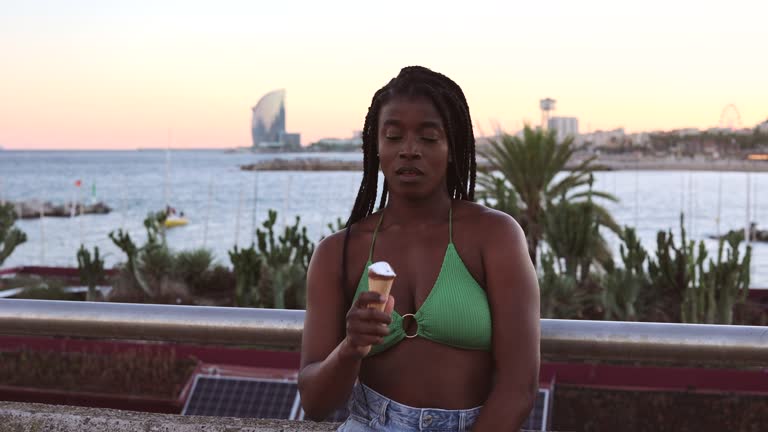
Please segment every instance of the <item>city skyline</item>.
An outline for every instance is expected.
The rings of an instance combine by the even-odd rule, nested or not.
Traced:
[[[7,149],[233,148],[251,146],[251,109],[261,96],[276,88],[288,89],[286,129],[301,134],[304,145],[329,137],[344,137],[361,128],[371,95],[407,64],[421,64],[452,77],[465,91],[478,135],[491,135],[497,126],[512,133],[525,123],[539,124],[538,100],[550,96],[558,101],[553,117],[577,117],[582,132],[623,128],[628,132],[717,127],[722,109],[732,103],[739,109],[743,127],[752,127],[768,119],[768,61],[763,52],[768,30],[760,20],[768,14],[766,2],[739,0],[726,7],[720,3],[650,1],[630,6],[595,0],[573,4],[560,0],[543,5],[477,1],[470,10],[446,10],[437,2],[390,2],[385,9],[351,2],[262,4],[227,0],[215,8],[205,2],[147,2],[45,1],[13,2],[0,0],[0,68],[0,147]]]

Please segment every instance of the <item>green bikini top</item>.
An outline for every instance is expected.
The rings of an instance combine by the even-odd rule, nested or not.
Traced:
[[[374,345],[368,355],[375,355],[388,349],[406,338],[421,337],[443,344],[462,349],[490,351],[492,330],[490,310],[486,293],[469,272],[459,255],[452,241],[452,212],[449,212],[449,241],[438,277],[431,291],[419,310],[412,314],[401,315],[393,310],[389,333],[380,344]],[[383,219],[383,211],[374,232],[367,263],[357,288],[354,300],[363,292],[368,291],[367,269],[373,262],[373,252],[376,235]],[[413,318],[417,324],[417,331],[413,334],[406,334],[404,321],[407,316]]]

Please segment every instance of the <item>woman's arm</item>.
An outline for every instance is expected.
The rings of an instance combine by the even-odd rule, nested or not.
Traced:
[[[391,321],[388,313],[366,307],[368,304],[382,301],[377,293],[363,293],[347,313],[342,287],[341,260],[343,233],[337,233],[323,240],[314,252],[307,275],[307,307],[302,340],[301,365],[298,380],[301,402],[307,418],[322,421],[336,409],[346,403],[357,378],[362,359],[373,344],[379,343],[388,331],[386,326]],[[393,300],[389,300],[387,310],[391,313]]]
[[[534,404],[538,387],[540,355],[540,324],[539,287],[536,273],[529,256],[524,233],[516,221],[507,215],[499,212],[491,212],[483,216],[488,218],[484,251],[483,258],[489,300],[492,316],[492,343],[496,374],[494,386],[473,429],[475,431],[518,431],[527,418]]]

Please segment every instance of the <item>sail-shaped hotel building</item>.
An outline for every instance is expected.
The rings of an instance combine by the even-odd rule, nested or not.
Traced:
[[[297,150],[300,146],[300,134],[296,133],[286,133],[285,89],[279,89],[268,93],[262,97],[259,101],[252,109],[252,123],[251,127],[254,150],[281,151]]]

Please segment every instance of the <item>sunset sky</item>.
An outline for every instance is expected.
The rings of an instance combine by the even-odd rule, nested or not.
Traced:
[[[360,128],[372,94],[405,65],[420,64],[442,72],[460,83],[466,94],[478,134],[492,132],[496,124],[513,133],[525,122],[539,122],[538,100],[547,96],[558,100],[555,115],[579,117],[581,131],[624,127],[628,132],[691,127],[717,127],[722,109],[729,104],[737,105],[744,126],[751,127],[768,117],[768,1],[596,1],[385,1],[214,1],[0,0],[0,147],[7,149],[129,149],[149,147],[250,147],[250,108],[268,91],[284,87],[287,92],[287,131],[301,133],[305,145],[324,137],[347,137]]]

